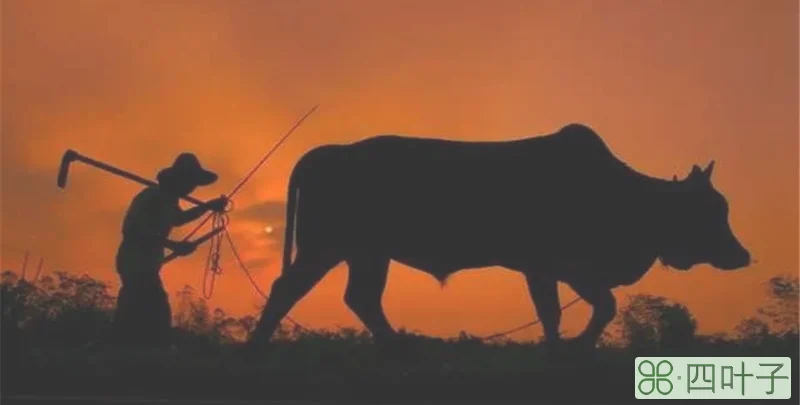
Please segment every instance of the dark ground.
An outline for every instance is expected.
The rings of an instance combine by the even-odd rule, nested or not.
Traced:
[[[591,359],[550,361],[541,345],[508,342],[489,344],[463,333],[458,339],[441,340],[406,333],[406,352],[389,356],[372,343],[368,333],[351,330],[319,331],[280,329],[269,352],[246,356],[233,337],[252,333],[255,317],[232,318],[219,309],[213,311],[186,289],[179,291],[174,320],[176,350],[124,350],[90,345],[109,327],[114,301],[106,285],[90,278],[61,272],[33,284],[16,278],[13,272],[4,272],[0,289],[2,304],[0,351],[0,397],[2,405],[18,403],[101,404],[260,404],[362,403],[609,404],[634,403],[634,360],[637,356],[771,356],[792,358],[792,399],[783,401],[734,401],[738,403],[798,403],[798,301],[800,282],[797,278],[770,280],[771,294],[753,318],[744,319],[734,335],[705,336],[696,334],[696,323],[686,307],[657,296],[633,296],[623,305],[615,323],[621,340],[609,339]]]
[[[285,400],[294,403],[545,403],[623,404],[634,402],[634,354],[622,349],[601,349],[592,361],[546,364],[543,349],[535,345],[515,344],[496,346],[473,341],[445,341],[421,338],[410,352],[399,359],[384,359],[373,344],[355,339],[308,338],[295,342],[282,342],[261,358],[243,355],[236,346],[204,347],[187,347],[175,350],[133,352],[117,349],[37,349],[20,357],[17,365],[5,363],[2,372],[2,403],[278,403]],[[646,355],[759,356],[790,356],[793,360],[793,399],[788,401],[761,401],[765,403],[798,403],[797,340],[757,348],[696,346],[692,351],[650,353]],[[43,402],[46,396],[54,400]]]

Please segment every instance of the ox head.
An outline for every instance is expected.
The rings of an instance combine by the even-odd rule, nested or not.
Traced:
[[[664,230],[667,235],[660,259],[665,265],[682,270],[687,270],[698,264],[708,264],[721,270],[733,270],[748,266],[751,260],[750,255],[733,233],[729,223],[729,208],[725,197],[713,187],[711,180],[714,166],[713,160],[704,170],[695,165],[685,180],[673,179],[673,198],[668,199],[667,215]]]

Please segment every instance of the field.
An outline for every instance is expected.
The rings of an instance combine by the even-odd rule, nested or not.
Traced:
[[[417,402],[490,403],[629,403],[634,401],[633,367],[635,354],[626,349],[603,348],[590,360],[548,363],[544,348],[538,345],[509,343],[492,345],[469,339],[452,341],[415,337],[402,359],[386,356],[364,336],[345,334],[309,334],[292,341],[278,342],[260,357],[245,355],[237,345],[187,347],[160,351],[136,351],[108,348],[40,348],[19,356],[17,365],[5,364],[3,370],[3,397],[25,395],[143,397],[167,399],[237,399],[302,400],[314,402],[345,401],[365,401],[373,403]],[[794,393],[797,392],[798,340],[794,339],[774,340],[762,346],[746,347],[732,343],[699,342],[689,350],[649,352],[645,355],[764,356],[792,356]]]
[[[466,335],[446,341],[407,333],[403,353],[383,351],[366,333],[353,330],[323,331],[281,329],[272,347],[256,356],[242,351],[241,335],[252,328],[253,319],[233,319],[203,306],[203,301],[187,296],[186,305],[178,305],[175,318],[176,348],[163,350],[126,350],[95,343],[94,337],[109,317],[103,286],[64,274],[61,279],[40,284],[36,289],[18,281],[7,282],[3,291],[2,389],[3,403],[42,403],[43,397],[79,397],[57,403],[90,403],[90,397],[100,398],[93,403],[130,403],[137,398],[150,399],[151,403],[221,400],[223,404],[236,400],[299,401],[306,403],[354,402],[375,403],[563,403],[616,404],[634,403],[634,357],[638,356],[791,356],[793,399],[768,403],[797,403],[798,381],[798,340],[795,312],[786,317],[786,309],[796,312],[796,301],[771,301],[760,313],[773,316],[772,327],[757,318],[745,320],[736,335],[697,336],[693,319],[686,308],[659,297],[641,296],[628,301],[614,325],[618,337],[604,339],[594,356],[568,359],[549,357],[542,344],[505,341],[490,343]],[[45,310],[59,303],[61,311]]]

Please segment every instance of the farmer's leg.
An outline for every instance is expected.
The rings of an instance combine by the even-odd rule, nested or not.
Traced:
[[[157,344],[161,347],[169,347],[172,343],[172,326],[171,311],[168,294],[165,289],[160,278],[153,290],[153,298],[152,302],[154,311],[152,315],[154,332],[154,336]]]
[[[137,250],[123,244],[118,251],[116,257],[116,270],[120,278],[121,287],[117,299],[117,306],[115,310],[112,327],[112,338],[115,344],[127,346],[135,343],[138,330],[137,324],[139,319],[138,310],[138,302],[140,286],[140,278],[143,266],[141,253]]]
[[[148,283],[139,276],[130,283],[130,309],[131,317],[127,330],[131,344],[137,347],[147,347],[152,345],[149,330],[153,328],[149,325],[151,323],[152,311],[149,297],[151,288],[147,285]]]
[[[135,332],[135,286],[125,277],[121,277],[122,286],[119,291],[117,299],[117,304],[114,312],[111,331],[111,337],[112,343],[120,345],[129,345]]]
[[[169,314],[167,298],[159,279],[148,272],[141,275],[136,282],[137,287],[136,294],[135,316],[136,320],[135,325],[136,330],[135,334],[138,346],[151,348],[163,346],[165,338],[165,317],[168,318]],[[170,320],[166,319],[167,328]]]
[[[117,310],[119,317],[115,322],[117,322],[116,333],[120,340],[127,346],[144,347],[152,347],[158,344],[159,324],[157,320],[159,313],[163,313],[161,302],[163,291],[160,287],[160,283],[156,281],[143,270],[134,275],[130,274],[124,278]]]

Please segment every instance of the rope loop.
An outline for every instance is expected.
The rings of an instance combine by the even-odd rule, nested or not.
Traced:
[[[205,299],[210,299],[213,293],[214,283],[217,276],[222,274],[222,268],[220,265],[221,253],[221,249],[225,231],[229,223],[229,216],[226,214],[232,210],[232,205],[230,202],[222,213],[214,213],[212,216],[212,228],[216,231],[222,229],[222,231],[218,232],[211,240],[204,273],[203,286],[203,295]]]

